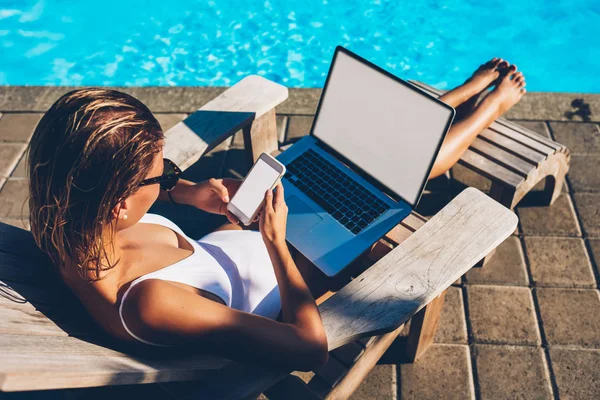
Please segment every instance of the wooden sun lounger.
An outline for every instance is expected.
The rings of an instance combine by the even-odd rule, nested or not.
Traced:
[[[543,192],[539,194],[537,201],[542,205],[551,205],[561,193],[570,161],[570,152],[565,146],[504,118],[499,118],[478,137],[462,157],[459,163],[491,180],[490,196],[512,210],[541,180],[546,179]],[[445,92],[418,81],[410,81],[417,87],[437,97],[441,96]]]
[[[206,398],[250,398],[266,391],[271,397],[310,394],[314,397],[347,398],[356,388],[397,336],[405,322],[412,318],[407,350],[409,358],[416,359],[432,341],[447,288],[513,232],[518,221],[514,213],[475,189],[468,188],[428,221],[416,214],[410,216],[392,230],[350,268],[353,278],[319,306],[328,337],[331,356],[327,365],[315,372],[322,385],[317,388],[289,376],[289,372],[233,363],[222,366],[201,355],[159,352],[149,349],[139,352],[102,334],[73,294],[62,283],[49,261],[37,248],[30,233],[0,222],[0,391],[20,391],[161,382],[171,391],[182,390],[191,395],[196,392]],[[263,151],[278,152],[274,107],[287,97],[287,88],[256,76],[246,78],[167,132],[165,156],[187,168],[220,142],[242,128],[249,164]],[[182,386],[179,381],[193,381]],[[296,389],[289,393],[290,384]]]

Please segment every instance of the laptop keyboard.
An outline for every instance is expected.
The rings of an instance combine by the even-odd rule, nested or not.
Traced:
[[[286,172],[285,177],[312,199],[349,230],[356,235],[391,207],[376,197],[368,190],[340,170],[313,150],[309,149],[296,158],[290,163],[286,165]]]

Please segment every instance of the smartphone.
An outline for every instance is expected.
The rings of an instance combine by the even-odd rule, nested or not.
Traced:
[[[284,174],[286,170],[284,165],[268,154],[263,152],[252,167],[244,180],[228,204],[227,209],[232,213],[246,226],[250,225],[263,205],[265,194],[268,189],[273,189]]]

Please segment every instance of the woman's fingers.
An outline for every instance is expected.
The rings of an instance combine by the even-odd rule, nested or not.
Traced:
[[[267,212],[272,212],[274,211],[273,204],[273,193],[271,189],[270,189],[266,191],[265,195],[265,199],[264,210]]]
[[[276,190],[274,201],[274,207],[278,207],[283,204],[285,203],[284,196],[284,190],[281,181],[279,181],[275,188]]]
[[[227,210],[225,215],[231,223],[235,224],[239,224],[239,222],[240,222],[238,218],[228,210]]]
[[[223,184],[223,180],[221,179],[220,179],[213,178],[209,179],[209,184],[212,190],[220,197],[223,202],[229,202],[229,195],[227,187]]]

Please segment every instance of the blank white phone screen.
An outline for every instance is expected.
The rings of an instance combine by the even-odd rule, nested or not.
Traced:
[[[233,204],[248,217],[251,217],[263,200],[267,189],[268,189],[274,184],[280,174],[263,160],[259,159],[234,196],[232,200]]]

